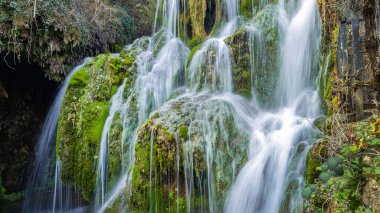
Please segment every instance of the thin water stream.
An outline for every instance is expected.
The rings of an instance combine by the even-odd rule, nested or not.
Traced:
[[[54,190],[54,185],[53,181],[55,178],[56,165],[55,161],[55,150],[56,134],[60,110],[61,105],[71,76],[73,75],[87,63],[91,59],[86,58],[81,65],[78,66],[73,69],[62,84],[50,108],[40,135],[36,144],[36,148],[32,162],[31,171],[27,183],[27,187],[25,193],[26,198],[23,204],[23,212],[37,212],[50,210],[56,207],[51,205],[55,202],[55,196],[46,196],[42,195]],[[71,208],[71,203],[65,207]],[[72,192],[78,194],[80,192]],[[75,197],[71,195],[67,197]],[[81,205],[79,201],[77,205]]]

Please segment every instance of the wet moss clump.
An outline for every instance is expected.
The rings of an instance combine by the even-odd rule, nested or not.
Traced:
[[[57,144],[57,153],[62,163],[62,180],[66,183],[80,187],[82,192],[83,197],[87,202],[92,199],[95,186],[97,154],[101,139],[103,126],[108,116],[111,98],[122,83],[123,79],[130,76],[129,72],[131,66],[132,58],[122,58],[106,54],[102,54],[91,60],[71,77],[63,101],[58,125]],[[115,166],[117,160],[111,159],[111,169]],[[115,132],[111,132],[112,137],[119,137]]]
[[[215,190],[215,208],[222,210],[228,189],[232,185],[234,171],[239,169],[247,160],[247,155],[249,136],[240,125],[235,125],[234,117],[228,104],[222,101],[213,100],[206,96],[190,99],[180,98],[171,103],[169,108],[163,108],[152,114],[138,129],[138,136],[135,149],[136,156],[133,173],[131,194],[126,192],[128,199],[128,211],[147,211],[151,208],[156,208],[160,211],[168,212],[184,211],[186,194],[186,189],[184,181],[192,175],[194,180],[198,180],[207,183],[208,167],[207,161],[208,157],[207,144],[211,143],[211,153],[212,168],[210,168],[213,173],[212,186]],[[194,183],[194,192],[189,199],[191,200],[190,209],[195,212],[208,210],[209,204],[205,197],[200,199],[203,189],[198,187],[198,183]],[[207,115],[198,114],[201,111],[208,111]]]
[[[249,98],[251,97],[251,91],[253,90],[258,101],[265,105],[269,104],[272,101],[279,76],[279,48],[280,36],[282,32],[277,19],[278,7],[269,5],[262,10],[255,14],[251,20],[240,28],[237,32],[225,39],[226,44],[228,44],[230,48],[230,52],[233,60],[233,78],[234,92]]]

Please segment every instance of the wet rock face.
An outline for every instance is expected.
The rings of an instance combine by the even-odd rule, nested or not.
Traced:
[[[0,54],[1,59],[0,66],[0,80],[2,83],[2,87],[7,96],[0,96],[0,164],[3,168],[2,173],[2,185],[6,188],[6,193],[16,192],[22,190],[27,179],[27,173],[29,161],[32,156],[37,138],[42,127],[46,113],[58,87],[58,83],[46,79],[42,70],[37,64],[27,62],[26,58],[23,58],[23,62],[19,63],[14,63],[12,53],[3,60],[4,55]]]
[[[210,34],[212,33],[213,28],[221,22],[222,18],[222,6],[221,0],[190,0],[186,2],[187,11],[186,12],[186,17],[182,19],[186,26],[187,35],[189,39],[188,43],[190,47],[194,47],[197,43],[198,44],[203,40]]]
[[[226,195],[226,191],[231,184],[236,171],[240,168],[247,159],[249,138],[247,133],[243,131],[243,127],[236,125],[233,114],[233,110],[229,104],[221,100],[212,100],[210,96],[204,95],[194,97],[182,97],[175,99],[156,112],[152,113],[151,117],[139,127],[136,149],[136,160],[133,174],[132,193],[129,198],[130,210],[149,210],[150,202],[159,209],[169,207],[173,211],[178,210],[182,211],[184,206],[177,206],[176,202],[180,199],[186,199],[186,181],[194,180],[191,198],[192,210],[208,210],[208,204],[206,200],[199,200],[202,193],[207,195],[207,188],[200,188],[197,181],[202,179],[202,183],[207,183],[208,174],[212,176],[210,184],[214,191],[212,196],[216,197],[215,207],[222,211]]]
[[[379,104],[373,104],[379,102],[380,98],[379,90],[380,86],[380,72],[379,68],[380,62],[380,47],[379,49],[380,36],[376,16],[379,6],[378,0],[362,0],[358,1],[340,0],[334,0],[330,1],[320,0],[318,1],[322,22],[322,34],[323,32],[322,44],[324,55],[331,51],[333,60],[332,62],[336,69],[332,75],[342,78],[343,75],[347,75],[346,71],[342,73],[344,69],[351,71],[355,65],[354,61],[358,59],[363,63],[361,63],[359,74],[354,75],[350,74],[353,82],[349,85],[339,85],[334,81],[332,85],[333,91],[337,91],[344,86],[348,86],[351,91],[355,94],[354,101],[358,105],[364,106],[349,106],[347,110],[356,113],[362,113],[363,109],[375,109],[380,112]],[[353,37],[352,26],[352,19],[356,17],[360,17],[358,35],[356,39]],[[347,54],[349,58],[349,62],[345,62],[336,42],[342,47],[343,44],[350,50]],[[346,37],[340,38],[346,33]],[[338,96],[336,93],[331,96]],[[355,46],[356,50],[351,50]],[[341,60],[343,64],[339,64]]]
[[[57,142],[57,153],[62,163],[62,180],[66,183],[80,187],[83,198],[87,201],[92,200],[95,186],[96,170],[96,161],[102,134],[103,126],[108,116],[111,98],[126,77],[130,79],[132,75],[129,69],[134,61],[134,57],[126,56],[124,58],[107,54],[102,54],[91,60],[71,77],[62,105],[60,117],[58,125]],[[120,136],[117,130],[118,125],[114,123],[115,131],[111,133],[110,137],[116,138]],[[110,153],[114,153],[113,144]],[[112,163],[119,162],[116,158]],[[115,152],[115,158],[120,157]]]
[[[27,169],[29,165],[29,161],[52,99],[53,99],[59,83],[70,70],[72,66],[76,64],[85,57],[114,49],[113,44],[131,42],[136,38],[150,33],[154,15],[155,0],[142,1],[140,0],[112,1],[113,5],[99,4],[93,1],[82,0],[76,1],[49,1],[39,2],[33,18],[33,1],[15,0],[13,1],[0,1],[0,136],[0,166],[4,166],[2,177],[2,184],[8,192],[14,192],[22,190],[27,179]],[[97,7],[97,13],[94,13],[93,6]],[[4,57],[6,52],[15,52]],[[13,71],[10,67],[16,68]]]
[[[189,0],[188,3],[190,20],[192,28],[192,35],[195,37],[203,38],[210,33],[216,21],[218,14],[216,13],[220,12],[220,0]]]
[[[282,32],[280,31],[277,15],[278,12],[276,7],[272,6],[268,6],[263,10],[256,14],[248,23],[248,25],[244,26],[231,36],[224,40],[228,46],[229,45],[231,57],[233,58],[233,78],[234,92],[250,98],[252,87],[256,92],[257,99],[265,105],[271,101],[274,95],[274,88],[276,88],[276,83],[278,79],[279,71],[279,37]],[[251,53],[253,56],[253,60],[251,60]]]

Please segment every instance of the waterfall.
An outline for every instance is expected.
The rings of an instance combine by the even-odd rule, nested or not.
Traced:
[[[117,102],[123,119],[123,167],[120,179],[109,189],[105,187],[107,156],[99,158],[98,167],[98,180],[105,182],[97,187],[97,203],[100,189],[102,201],[94,206],[99,213],[105,210],[125,191],[130,194],[132,184],[137,128],[155,110],[166,111],[176,100],[194,104],[196,111],[189,125],[190,129],[201,126],[199,134],[206,140],[204,146],[206,169],[205,180],[198,174],[194,174],[195,164],[194,159],[195,149],[190,131],[186,143],[181,146],[176,142],[177,149],[182,149],[182,156],[176,151],[176,186],[180,187],[181,182],[179,171],[181,160],[184,168],[184,183],[187,212],[196,211],[191,205],[197,194],[201,195],[201,203],[207,206],[203,210],[209,212],[260,212],[302,211],[302,202],[300,203],[300,189],[304,183],[302,177],[307,151],[315,140],[316,134],[311,123],[319,114],[319,98],[313,83],[319,52],[319,21],[315,0],[280,2],[277,14],[280,28],[284,33],[280,47],[280,74],[273,104],[266,110],[255,98],[256,91],[252,87],[253,101],[248,101],[233,93],[232,61],[230,47],[226,44],[225,39],[237,32],[242,22],[238,13],[239,3],[235,0],[223,0],[225,20],[216,36],[208,38],[195,53],[187,68],[187,86],[183,94],[167,103],[167,98],[178,88],[184,86],[185,70],[189,50],[178,37],[180,1],[176,0],[157,1],[156,19],[154,27],[155,34],[148,39],[149,46],[141,45],[135,55],[136,60],[135,65],[138,75],[131,95],[123,103]],[[225,116],[231,112],[234,125],[249,136],[248,160],[239,171],[237,167],[239,156],[232,157],[230,168],[232,184],[226,196],[218,194],[219,187],[216,179],[219,174],[214,172],[221,154],[216,153],[216,132],[224,128]],[[246,27],[249,33],[250,72],[254,78],[256,74],[255,68],[268,60],[262,43],[264,36],[259,28],[249,23]],[[152,182],[154,134],[150,129],[149,190],[149,211],[157,211],[157,203],[154,203],[152,195],[155,183]],[[137,123],[134,119],[130,107],[135,97],[138,106]],[[297,182],[296,190],[286,193],[288,185],[293,182]],[[158,17],[162,12],[163,22],[160,30],[156,31]],[[107,137],[110,125],[105,125],[102,137]],[[107,151],[106,138],[100,149],[100,153]],[[225,141],[229,141],[229,133],[221,131]],[[127,50],[134,48],[132,43]]]
[[[126,81],[124,80],[122,85],[118,89],[115,95],[111,99],[111,106],[109,114],[104,125],[102,135],[99,154],[97,170],[96,191],[95,206],[98,207],[99,203],[104,203],[105,199],[106,186],[107,180],[107,170],[108,148],[108,143],[111,125],[116,114],[119,109],[122,105],[123,99],[123,94]]]
[[[56,133],[60,110],[61,105],[70,79],[78,70],[82,68],[89,59],[87,57],[82,64],[74,68],[66,78],[62,84],[50,108],[46,118],[41,132],[38,138],[34,155],[32,160],[31,171],[27,183],[27,187],[25,193],[26,198],[23,205],[23,212],[37,212],[51,208],[50,204],[53,203],[46,200],[50,196],[44,196],[43,193],[48,193],[54,189],[54,183],[53,185],[54,178],[53,173],[54,175],[56,167],[55,160],[55,151]],[[54,197],[54,203],[55,201],[55,195]]]
[[[160,31],[156,32],[152,37],[148,39],[149,44],[147,48],[139,47],[139,53],[135,55],[136,60],[135,64],[138,76],[133,90],[137,94],[132,95],[115,109],[122,111],[123,122],[124,126],[122,139],[123,161],[127,162],[123,164],[123,173],[117,182],[107,194],[104,181],[106,173],[107,155],[101,154],[99,159],[97,180],[102,180],[96,190],[97,191],[95,209],[100,212],[130,183],[134,158],[134,147],[137,133],[136,128],[145,120],[152,111],[160,107],[174,90],[182,84],[181,77],[184,73],[188,55],[190,51],[178,37],[179,29],[180,0],[164,0],[162,3],[162,8],[160,8],[161,4],[157,0],[157,5],[155,27],[160,11],[163,15],[163,23]],[[137,123],[133,124],[133,115],[129,115],[129,108],[132,98],[136,98],[136,101],[139,107]],[[107,149],[107,145],[105,141],[100,148],[100,153],[105,153]],[[109,131],[110,125],[104,126],[103,135]],[[124,143],[130,146],[129,150],[124,150]],[[156,49],[158,45],[162,45],[161,49],[155,54]],[[123,99],[121,94],[118,99]],[[130,45],[127,49],[133,48]],[[127,155],[130,159],[125,159]],[[108,137],[104,135],[101,137]]]
[[[320,108],[319,98],[314,79],[317,75],[319,57],[320,27],[316,0],[282,0],[275,6],[269,5],[271,1],[261,1],[257,8],[264,12],[256,20],[239,16],[239,0],[221,0],[221,19],[217,30],[211,33],[193,53],[190,60],[190,51],[184,42],[180,30],[182,11],[186,8],[184,0],[157,0],[155,20],[151,37],[143,37],[125,47],[125,54],[135,59],[130,68],[135,77],[127,77],[110,100],[109,113],[102,130],[100,145],[96,158],[96,177],[95,194],[90,211],[104,212],[119,200],[128,211],[128,199],[133,198],[134,172],[139,164],[136,153],[139,147],[141,132],[147,131],[148,147],[144,161],[149,167],[144,171],[147,175],[144,195],[148,204],[149,212],[170,211],[170,207],[159,208],[161,200],[157,201],[157,189],[161,184],[168,188],[175,186],[175,191],[165,192],[178,211],[201,212],[302,212],[300,190],[304,185],[303,175],[306,155],[317,136],[312,125],[314,119],[319,116]],[[79,207],[76,191],[61,182],[61,160],[55,154],[54,145],[59,111],[70,77],[84,65],[80,65],[68,76],[60,90],[50,110],[37,145],[32,175],[29,180],[27,195],[31,197],[24,202],[24,212],[35,212],[52,208],[53,213],[67,210],[86,211]],[[157,177],[156,156],[158,127],[171,124],[175,127],[166,130],[175,142],[173,146],[175,156],[174,177]],[[250,84],[247,98],[235,90],[240,86],[236,79],[236,53],[228,39],[240,34],[247,45],[244,61],[247,65],[243,71]],[[115,177],[109,174],[110,146],[114,139],[110,137],[115,120],[122,126],[120,142],[116,143],[121,152],[121,164]],[[256,83],[272,74],[275,84],[262,85],[276,88],[259,88],[263,90],[273,91],[272,100],[262,103]],[[41,207],[44,196],[37,196],[38,201],[32,199],[35,188],[42,192],[50,190],[54,193],[48,207]],[[180,119],[186,120],[186,130],[178,131]],[[266,24],[276,27],[273,34],[269,35]],[[266,36],[272,36],[272,46],[268,46]],[[266,22],[274,16],[276,24]],[[271,55],[277,51],[279,56]],[[257,20],[264,22],[261,26]]]
[[[263,112],[251,123],[252,127],[251,144],[249,152],[250,159],[240,172],[232,188],[225,206],[225,212],[279,212],[284,193],[287,186],[287,181],[293,174],[295,179],[302,178],[302,164],[296,171],[291,171],[291,159],[295,157],[297,146],[306,146],[311,145],[315,136],[311,123],[319,114],[319,98],[312,84],[312,70],[316,68],[315,64],[318,60],[319,33],[318,29],[316,1],[312,0],[300,1],[301,6],[292,18],[288,13],[290,20],[281,50],[281,64],[279,85],[277,91],[277,100],[280,100],[275,112]],[[283,211],[302,211],[302,204],[299,208],[283,209]],[[304,162],[306,149],[305,148],[303,156],[298,162]],[[303,185],[298,183],[298,187]]]
[[[291,19],[287,29],[285,40],[281,49],[281,75],[280,79],[277,100],[281,101],[280,105],[288,105],[303,93],[305,88],[309,88],[311,86],[312,76],[312,71],[315,66],[316,60],[313,60],[318,53],[319,37],[319,33],[314,29],[318,29],[317,16],[318,18],[316,1],[308,0],[310,1],[303,1],[298,13],[294,17],[290,17]]]

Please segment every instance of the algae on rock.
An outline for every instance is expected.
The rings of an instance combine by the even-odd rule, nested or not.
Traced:
[[[188,204],[187,208],[194,211],[207,210],[211,204],[215,209],[222,210],[228,187],[230,187],[238,169],[247,161],[249,133],[244,129],[244,125],[237,125],[237,118],[234,114],[234,110],[231,104],[221,99],[206,95],[198,95],[193,97],[185,95],[172,100],[156,112],[152,113],[149,119],[139,127],[136,148],[136,159],[133,173],[132,194],[128,195],[129,199],[128,206],[129,210],[143,210],[147,211],[153,206],[160,211],[183,211],[183,205],[176,205],[187,198]],[[214,197],[213,201],[207,201],[207,198],[199,198],[208,193],[212,193],[208,196]],[[199,184],[206,182],[209,174],[211,178],[208,183],[200,188]],[[210,191],[206,192],[208,186]]]
[[[74,74],[70,80],[63,102],[58,126],[57,141],[57,153],[62,163],[62,180],[66,183],[80,187],[82,192],[83,197],[86,201],[90,201],[93,195],[95,183],[95,170],[97,154],[101,138],[102,130],[105,121],[108,115],[110,105],[109,101],[123,80],[131,75],[129,72],[133,61],[132,57],[122,58],[112,55],[102,54],[91,60],[81,69]]]
[[[229,45],[232,57],[234,61],[233,68],[233,76],[234,92],[247,97],[251,97],[253,88],[253,93],[256,97],[258,101],[264,104],[268,104],[272,99],[274,95],[274,91],[279,75],[279,48],[281,31],[281,27],[278,20],[279,12],[277,7],[269,5],[255,15],[248,23],[244,25],[236,32],[231,36],[225,39],[225,42]]]

